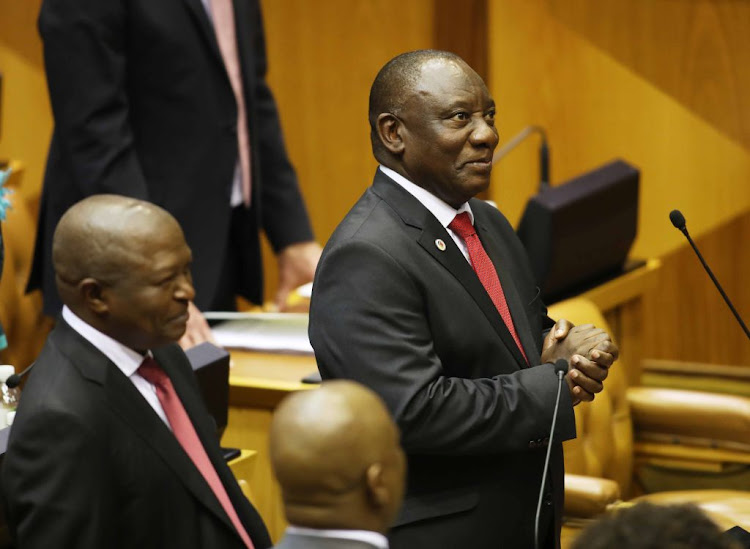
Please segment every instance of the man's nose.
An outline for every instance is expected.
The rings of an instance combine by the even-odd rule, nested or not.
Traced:
[[[476,146],[484,145],[489,146],[492,150],[496,147],[499,141],[499,137],[495,126],[487,122],[484,118],[480,118],[476,123],[470,136],[471,143]]]
[[[195,295],[195,291],[191,281],[189,274],[180,278],[176,288],[175,295],[178,299],[190,301],[194,299]]]

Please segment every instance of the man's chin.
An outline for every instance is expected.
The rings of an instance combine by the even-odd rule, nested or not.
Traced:
[[[187,322],[181,323],[175,323],[170,325],[164,330],[163,335],[164,345],[179,342],[182,337],[184,336],[187,331]]]
[[[467,181],[463,188],[466,192],[465,193],[466,199],[463,201],[465,202],[479,194],[488,190],[490,183],[490,179],[489,175],[486,177],[474,177]]]

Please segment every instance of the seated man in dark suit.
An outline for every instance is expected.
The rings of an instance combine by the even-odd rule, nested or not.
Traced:
[[[401,505],[404,486],[405,458],[399,444],[399,433],[382,401],[371,391],[356,383],[345,381],[324,382],[319,389],[294,394],[283,401],[275,413],[270,432],[270,445],[272,464],[281,487],[286,517],[291,526],[275,549],[389,549],[385,535]]]
[[[369,117],[373,152],[380,165],[373,182],[329,239],[317,269],[311,303],[309,332],[322,378],[351,378],[375,390],[384,400],[400,428],[409,472],[404,506],[389,536],[393,549],[525,549],[533,547],[537,530],[541,548],[558,547],[563,499],[562,441],[575,437],[573,405],[598,393],[618,350],[607,334],[590,326],[549,320],[524,249],[509,223],[497,209],[473,197],[488,188],[498,134],[495,125],[495,103],[481,78],[456,54],[429,50],[405,53],[391,60],[378,74],[371,89]],[[561,359],[569,366],[559,407],[549,469],[536,529],[537,506],[559,384],[553,363]]]
[[[175,343],[185,331],[188,305],[194,294],[190,272],[191,252],[175,219],[163,209],[146,202],[121,196],[97,195],[77,203],[63,216],[55,232],[53,254],[58,290],[66,306],[35,364],[23,392],[2,469],[2,480],[8,520],[18,547],[26,549],[69,548],[83,549],[152,548],[267,548],[272,544],[261,518],[242,493],[220,451],[213,423],[204,407],[187,357]]]

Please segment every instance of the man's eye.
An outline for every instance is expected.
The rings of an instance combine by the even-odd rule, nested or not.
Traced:
[[[488,111],[485,116],[488,120],[494,120],[495,118],[495,110],[493,109],[489,111]]]
[[[157,287],[158,286],[165,287],[171,284],[173,281],[175,277],[171,275],[169,276],[161,279],[156,282]]]
[[[454,114],[452,118],[456,120],[465,121],[469,119],[469,114],[465,112],[459,112]]]

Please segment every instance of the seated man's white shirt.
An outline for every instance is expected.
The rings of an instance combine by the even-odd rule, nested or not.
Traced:
[[[377,532],[365,530],[324,529],[316,529],[289,525],[285,533],[303,536],[344,539],[359,541],[371,544],[379,549],[389,549],[387,538],[383,535]]]

